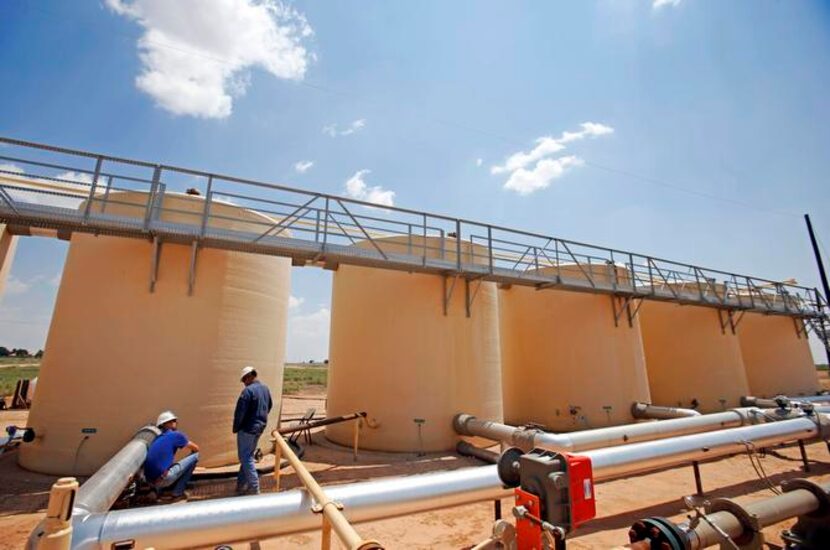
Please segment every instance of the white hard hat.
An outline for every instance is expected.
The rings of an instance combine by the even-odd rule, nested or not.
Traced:
[[[257,372],[253,366],[246,366],[241,370],[240,380],[244,379],[247,375]]]
[[[172,420],[177,420],[177,416],[173,412],[168,410],[163,412],[158,416],[156,424],[159,427],[168,422]]]

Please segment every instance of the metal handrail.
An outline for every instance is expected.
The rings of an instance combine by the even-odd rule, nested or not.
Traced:
[[[198,240],[207,246],[290,256],[312,262],[332,257],[336,262],[408,270],[419,267],[421,271],[478,278],[486,280],[655,299],[808,318],[826,319],[826,301],[816,289],[717,270],[626,251],[443,215],[390,206],[215,173],[1,137],[0,142],[11,146],[0,158],[37,168],[37,172],[0,170],[0,221],[39,227],[140,237],[157,236],[181,241]],[[165,204],[164,198],[176,188],[195,183],[209,182],[203,211],[181,211]],[[245,229],[224,229],[215,223],[231,219],[208,206],[221,200],[263,214],[262,220],[245,220]],[[103,212],[108,204],[118,204],[118,193],[123,191],[148,193],[147,204],[129,204],[144,215],[139,228],[132,217]],[[70,207],[49,206],[49,196],[87,202],[83,212],[73,215]],[[594,266],[611,264],[625,270],[624,276],[595,273]],[[59,170],[91,176],[91,183],[56,177]],[[51,159],[50,154],[65,155],[96,166],[70,166],[63,159]],[[401,237],[407,242],[390,247],[378,241],[390,237]],[[561,267],[574,264],[581,272],[562,275]],[[51,190],[37,188],[42,182],[57,182]],[[555,273],[538,272],[542,267],[555,267]],[[370,244],[357,249],[351,246],[359,242]],[[102,202],[101,212],[90,205]],[[71,194],[59,192],[62,183]],[[124,167],[147,174],[125,172]],[[167,221],[175,213],[180,221]]]

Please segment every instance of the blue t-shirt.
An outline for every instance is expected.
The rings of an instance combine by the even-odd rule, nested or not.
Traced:
[[[156,438],[150,446],[147,455],[144,465],[144,475],[146,480],[153,482],[159,479],[173,464],[176,451],[187,445],[188,439],[183,433],[173,430],[168,430]]]

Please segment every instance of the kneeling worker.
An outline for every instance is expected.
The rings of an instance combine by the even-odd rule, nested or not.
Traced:
[[[258,474],[256,470],[254,455],[258,441],[266,426],[269,413],[272,407],[272,399],[268,388],[257,380],[257,373],[253,366],[247,366],[242,369],[241,376],[241,382],[245,385],[238,399],[235,410],[233,424],[233,433],[237,434],[238,457],[240,462],[240,468],[237,479],[237,494],[259,494],[260,490]]]
[[[188,439],[186,435],[181,432],[177,431],[177,418],[173,412],[165,411],[157,418],[157,426],[162,430],[162,434],[157,437],[149,447],[144,466],[144,475],[146,480],[157,489],[165,489],[172,486],[171,495],[172,501],[186,499],[185,488],[193,473],[199,458],[199,446]],[[179,462],[174,462],[175,454],[178,450],[185,447],[191,450],[191,454],[184,458]]]

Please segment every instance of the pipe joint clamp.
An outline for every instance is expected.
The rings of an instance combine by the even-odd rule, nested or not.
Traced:
[[[816,414],[815,417],[818,428],[818,435],[820,439],[830,444],[830,416],[823,414]]]
[[[322,513],[327,506],[332,505],[338,510],[341,511],[344,509],[344,505],[342,503],[335,501],[328,501],[321,504],[316,504],[312,505],[311,509],[312,513],[318,514]]]
[[[535,437],[542,432],[535,428],[522,428],[515,430],[511,437],[511,443],[515,446],[520,448],[525,451],[532,450],[535,446]]]
[[[706,514],[711,515],[717,512],[724,511],[734,516],[739,522],[743,528],[743,534],[733,539],[734,543],[741,547],[747,546],[760,548],[760,545],[763,541],[762,528],[757,515],[750,513],[738,503],[728,498],[718,498],[708,501],[706,508]],[[758,544],[758,546],[753,546],[753,544]]]

